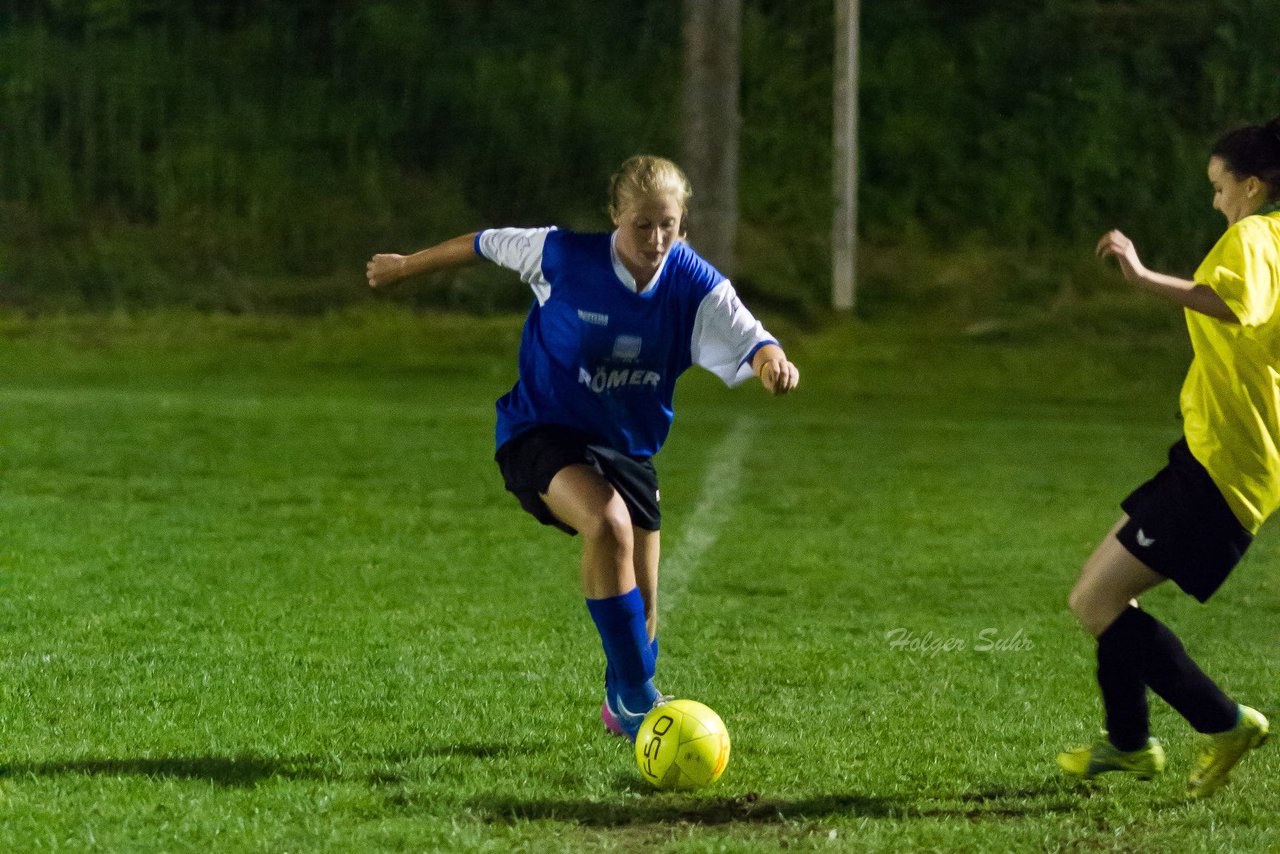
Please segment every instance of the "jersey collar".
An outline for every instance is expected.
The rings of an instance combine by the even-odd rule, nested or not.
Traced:
[[[639,286],[635,279],[622,262],[616,250],[617,229],[610,236],[610,253],[613,270],[618,279],[628,290],[638,294],[645,294],[653,288],[661,276],[670,255],[669,250],[664,256],[662,261],[652,277],[643,286]]]

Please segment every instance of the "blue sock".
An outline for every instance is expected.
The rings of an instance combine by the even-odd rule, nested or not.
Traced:
[[[659,695],[651,681],[654,674],[654,660],[645,622],[643,600],[637,587],[627,593],[604,599],[587,599],[586,604],[600,635],[607,661],[606,680],[609,690],[616,693],[626,707],[633,712],[647,711]]]
[[[612,667],[606,664],[605,683],[606,696],[611,696],[614,691],[615,680]],[[656,637],[651,641],[650,646],[656,670],[656,663],[659,652],[659,645]]]

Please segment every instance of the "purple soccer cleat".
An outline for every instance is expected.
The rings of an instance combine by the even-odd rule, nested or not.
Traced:
[[[607,699],[601,704],[600,717],[607,732],[614,737],[624,738],[628,737],[620,721],[610,707]]]
[[[621,697],[614,700],[621,712],[616,711],[608,696],[602,704],[600,716],[609,734],[635,742],[639,731],[649,711],[653,708],[674,699],[673,695],[665,695],[659,694],[644,712],[632,713],[622,704]]]

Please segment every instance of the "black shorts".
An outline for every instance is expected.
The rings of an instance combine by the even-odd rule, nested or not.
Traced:
[[[1193,455],[1183,437],[1170,448],[1168,465],[1127,497],[1121,505],[1130,518],[1116,535],[1120,544],[1152,570],[1171,579],[1187,593],[1204,603],[1215,593],[1245,553],[1252,541],[1252,535],[1239,521],[1205,468]]]
[[[567,426],[550,424],[539,426],[513,437],[498,449],[495,458],[504,478],[506,489],[515,495],[524,509],[545,525],[552,525],[572,535],[578,533],[557,518],[542,500],[556,474],[569,465],[584,464],[593,468],[615,488],[628,508],[633,526],[650,531],[659,531],[661,522],[657,473],[650,458],[634,458],[603,445],[595,444],[583,433]]]

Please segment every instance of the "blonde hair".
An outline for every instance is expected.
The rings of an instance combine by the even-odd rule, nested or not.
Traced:
[[[681,233],[684,234],[687,217],[687,202],[693,195],[691,185],[682,170],[672,160],[650,155],[636,155],[627,159],[611,177],[609,183],[609,215],[616,223],[623,211],[640,200],[662,195],[671,194],[675,196],[681,208]]]

